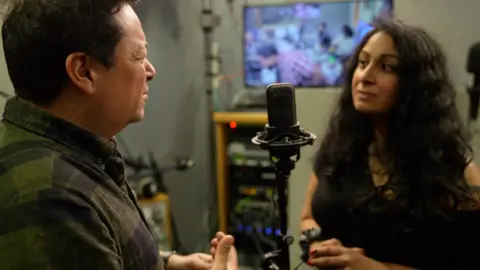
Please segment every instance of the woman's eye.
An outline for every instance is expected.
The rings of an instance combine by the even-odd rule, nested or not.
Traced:
[[[368,64],[369,63],[365,60],[358,60],[358,66],[361,67],[366,67]]]

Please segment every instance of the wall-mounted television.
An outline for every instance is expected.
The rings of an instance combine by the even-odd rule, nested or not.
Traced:
[[[273,83],[283,82],[290,83],[297,87],[335,87],[341,85],[344,79],[346,64],[359,42],[372,28],[372,23],[379,18],[392,16],[393,6],[392,0],[352,0],[343,2],[294,3],[269,5],[248,5],[244,7],[243,20],[243,51],[244,87],[249,88],[261,88]]]

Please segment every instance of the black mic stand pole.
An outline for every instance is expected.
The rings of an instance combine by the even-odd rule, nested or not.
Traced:
[[[293,242],[293,237],[287,235],[288,220],[287,211],[287,196],[288,180],[292,171],[295,166],[295,161],[291,159],[294,155],[299,156],[299,149],[294,150],[294,152],[282,151],[276,151],[274,150],[270,151],[270,159],[274,162],[276,169],[276,190],[277,198],[276,202],[280,221],[280,234],[277,240],[277,250],[270,252],[264,255],[264,259],[262,269],[269,270],[290,270],[290,260],[289,247]]]
[[[312,145],[316,138],[314,134],[304,131],[297,122],[296,124],[283,130],[279,130],[274,127],[271,127],[267,124],[264,132],[259,132],[252,140],[253,143],[260,146],[261,148],[269,151],[270,158],[276,169],[276,184],[277,200],[273,203],[276,203],[280,220],[280,229],[281,233],[277,239],[277,250],[269,252],[264,255],[262,266],[262,270],[290,270],[290,260],[289,247],[293,242],[293,237],[287,234],[288,221],[287,210],[287,182],[292,170],[295,168],[295,164],[300,158],[300,148],[307,145]]]

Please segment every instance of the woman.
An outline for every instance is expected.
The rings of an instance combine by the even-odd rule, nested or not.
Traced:
[[[423,30],[397,21],[382,21],[362,40],[352,59],[352,64],[347,73],[347,79],[336,110],[331,118],[327,132],[315,158],[314,172],[309,185],[303,212],[301,228],[307,240],[310,251],[309,264],[320,269],[375,270],[380,269],[478,269],[480,263],[476,258],[480,244],[480,210],[476,194],[480,187],[480,174],[477,167],[471,161],[472,154],[465,131],[455,106],[455,91],[447,71],[446,58],[438,43]]]

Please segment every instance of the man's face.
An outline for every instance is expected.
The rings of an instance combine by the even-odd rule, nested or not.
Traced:
[[[113,66],[108,69],[106,68],[99,73],[98,79],[95,85],[95,93],[98,105],[102,107],[100,110],[106,119],[110,119],[116,123],[125,125],[142,120],[144,116],[144,107],[148,97],[148,87],[147,82],[155,78],[156,72],[154,68],[147,58],[147,44],[143,30],[140,21],[131,6],[125,5],[115,16],[119,26],[123,34],[121,41],[116,46],[113,59]]]
[[[325,24],[320,24],[319,28],[319,32],[322,33],[324,33],[326,29],[326,28]]]

